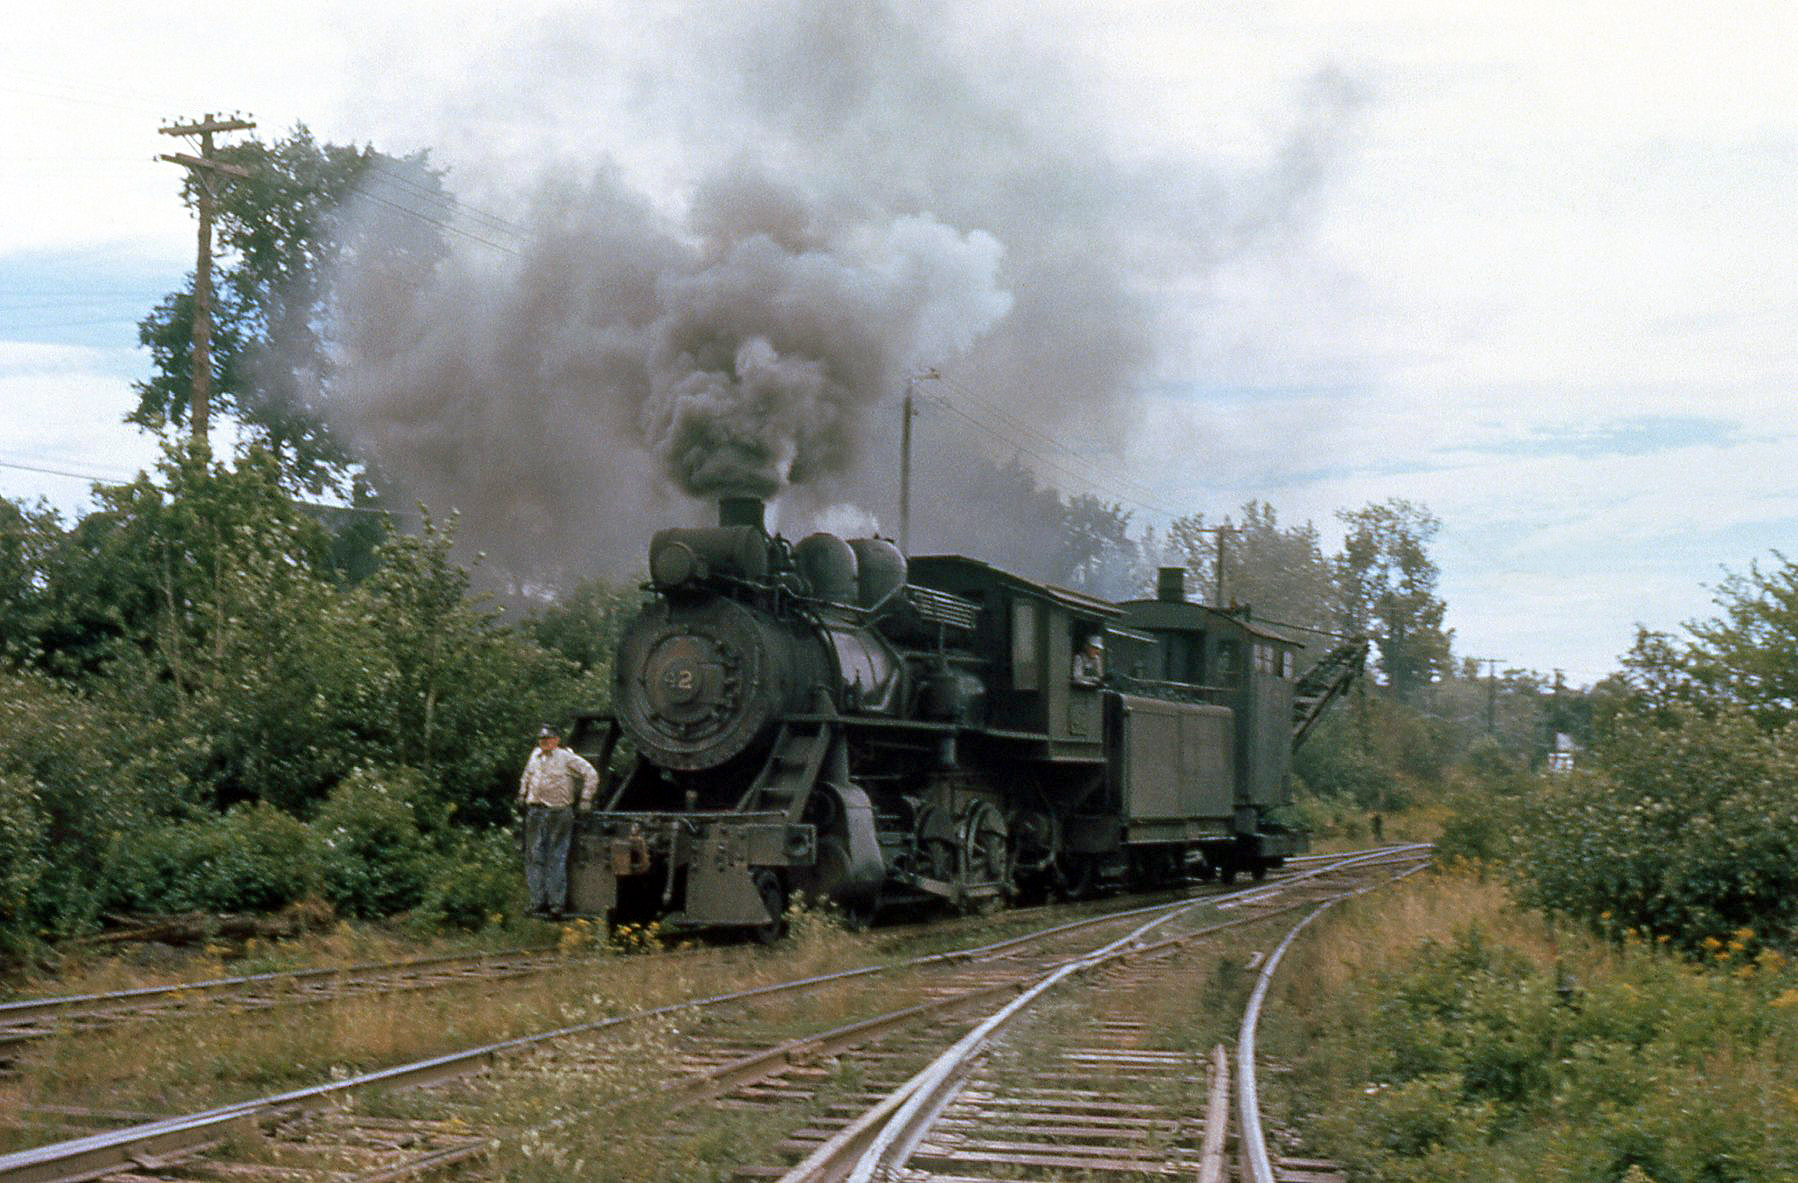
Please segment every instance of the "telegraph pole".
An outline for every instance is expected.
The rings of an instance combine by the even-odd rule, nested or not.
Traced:
[[[902,404],[902,426],[900,464],[900,505],[899,548],[906,556],[910,554],[909,539],[911,486],[912,422],[916,415],[915,402],[915,387],[919,380],[937,380],[940,376],[935,369],[927,369],[907,379],[906,388]]]
[[[1216,602],[1219,610],[1225,610],[1227,602],[1224,597],[1225,589],[1225,570],[1226,538],[1235,528],[1227,524],[1215,528],[1217,549],[1216,558]]]
[[[910,490],[912,432],[912,422],[915,415],[914,396],[915,380],[908,380],[902,406],[899,545],[901,552],[909,556]]]
[[[183,153],[162,154],[160,159],[188,168],[197,192],[199,230],[193,308],[190,416],[194,441],[205,444],[208,438],[211,383],[211,247],[213,208],[219,191],[215,187],[219,177],[248,178],[249,171],[213,158],[215,133],[254,129],[254,122],[238,119],[219,119],[209,112],[199,122],[167,125],[158,129],[161,135],[199,137],[200,156]]]
[[[1496,667],[1500,659],[1487,658],[1482,660],[1488,664],[1488,730],[1489,736],[1495,736],[1497,696]]]

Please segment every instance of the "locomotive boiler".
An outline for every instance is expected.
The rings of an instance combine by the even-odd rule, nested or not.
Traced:
[[[773,937],[794,895],[830,900],[855,919],[895,906],[932,902],[968,909],[1053,891],[1078,896],[1112,883],[1146,887],[1198,876],[1261,873],[1298,848],[1300,839],[1269,816],[1290,798],[1290,753],[1320,711],[1361,667],[1346,651],[1331,656],[1308,682],[1295,678],[1295,641],[1248,618],[1187,602],[1176,569],[1165,569],[1157,598],[1122,605],[1026,579],[966,556],[905,557],[889,540],[813,534],[794,544],[765,532],[760,501],[726,498],[716,527],[661,530],[650,542],[648,599],[624,630],[616,656],[613,711],[578,715],[571,741],[603,770],[598,809],[578,820],[569,869],[573,910],[619,921],[657,918],[671,928],[746,928]],[[632,753],[616,776],[610,767],[622,741]],[[1076,659],[1101,647],[1103,662]]]

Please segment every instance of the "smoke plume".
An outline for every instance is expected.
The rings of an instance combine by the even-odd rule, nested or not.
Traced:
[[[1146,160],[1120,152],[1083,102],[1080,83],[1063,65],[998,31],[957,21],[957,6],[862,0],[782,0],[741,7],[694,2],[626,5],[627,17],[603,34],[576,13],[478,75],[484,110],[506,111],[509,123],[462,128],[468,141],[592,143],[595,125],[608,129],[575,182],[565,159],[528,195],[474,166],[482,205],[506,209],[508,226],[447,238],[448,254],[420,273],[351,267],[340,283],[344,359],[330,414],[383,474],[435,508],[460,507],[465,538],[531,577],[635,565],[650,529],[702,516],[689,500],[723,492],[780,493],[789,521],[847,503],[892,520],[897,410],[889,400],[919,366],[936,366],[1016,420],[1117,453],[1135,428],[1139,394],[1171,346],[1189,339],[1194,296],[1220,262],[1278,243],[1326,172],[1333,130],[1353,103],[1347,88],[1313,84],[1268,163],[1232,173],[1194,160]],[[981,465],[921,456],[914,517],[933,524],[925,545],[958,547],[957,523],[980,517],[984,534],[1050,529],[1051,496],[970,505],[993,488]],[[961,449],[1007,459],[1006,444],[961,438]]]

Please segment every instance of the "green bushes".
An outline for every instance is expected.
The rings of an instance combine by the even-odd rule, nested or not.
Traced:
[[[158,753],[144,749],[140,721],[130,714],[77,694],[40,673],[0,671],[0,832],[0,949],[18,950],[34,940],[88,931],[96,922],[111,885],[103,857],[115,835],[139,831],[156,818],[155,802],[146,786],[159,781],[165,786],[160,800],[178,808],[181,783]]]
[[[323,882],[322,846],[312,828],[265,802],[238,806],[224,814],[115,836],[107,860],[112,882],[107,903],[114,908],[160,913],[200,910],[222,912],[269,911],[318,894]]]
[[[1427,944],[1409,968],[1366,983],[1339,1005],[1357,1020],[1330,1053],[1364,1066],[1364,1084],[1322,1123],[1326,1142],[1356,1178],[1424,1183],[1464,1179],[1552,1179],[1615,1183],[1634,1167],[1656,1183],[1798,1179],[1798,1108],[1787,1084],[1798,1064],[1798,997],[1778,955],[1749,956],[1747,941],[1721,947],[1723,972],[1699,970],[1637,947],[1609,973],[1573,992],[1515,952],[1486,943],[1472,930],[1449,945]]]
[[[323,848],[322,864],[324,896],[341,914],[363,917],[385,916],[412,908],[422,898],[431,870],[428,850],[415,813],[414,801],[422,794],[423,777],[413,769],[372,770],[359,768],[334,789],[317,814],[313,828]]]
[[[12,958],[35,942],[93,930],[105,909],[252,911],[314,896],[353,916],[388,915],[427,903],[470,924],[506,900],[495,861],[482,854],[475,886],[451,884],[447,860],[495,845],[458,832],[503,826],[534,726],[604,693],[610,637],[632,597],[594,581],[537,625],[556,653],[471,594],[469,572],[453,560],[453,532],[427,522],[415,536],[386,529],[350,580],[336,562],[325,523],[287,497],[275,458],[251,446],[231,464],[215,463],[203,450],[172,446],[157,473],[96,491],[97,509],[67,528],[51,513],[0,501],[0,956]]]
[[[416,914],[421,920],[435,925],[477,930],[524,911],[526,900],[516,836],[503,828],[480,831],[454,831],[436,863]]]
[[[272,911],[306,899],[324,900],[340,915],[371,918],[411,911],[426,919],[475,930],[514,910],[521,880],[515,845],[505,830],[485,831],[421,826],[418,804],[427,784],[415,769],[357,769],[334,789],[309,825],[266,803],[242,804],[221,815],[168,824],[116,837],[104,860],[111,886],[106,902],[112,908],[156,913]]]
[[[1658,722],[1639,720],[1624,726],[1606,746],[1602,767],[1552,783],[1528,803],[1521,825],[1514,875],[1524,902],[1582,920],[1613,936],[1639,930],[1695,951],[1705,939],[1746,927],[1776,942],[1798,939],[1798,730],[1764,731],[1741,712],[1703,713],[1673,705]]]
[[[34,785],[26,779],[0,771],[0,958],[15,956],[31,932],[35,918],[32,893],[48,869],[44,813]]]

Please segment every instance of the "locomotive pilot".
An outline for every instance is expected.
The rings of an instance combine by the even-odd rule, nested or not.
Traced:
[[[591,809],[599,780],[594,766],[575,752],[561,748],[559,729],[546,723],[539,730],[536,749],[529,758],[519,783],[518,802],[525,810],[525,860],[531,912],[560,919],[568,900],[567,872],[575,803],[584,812]],[[573,782],[577,775],[582,783],[577,797]]]

